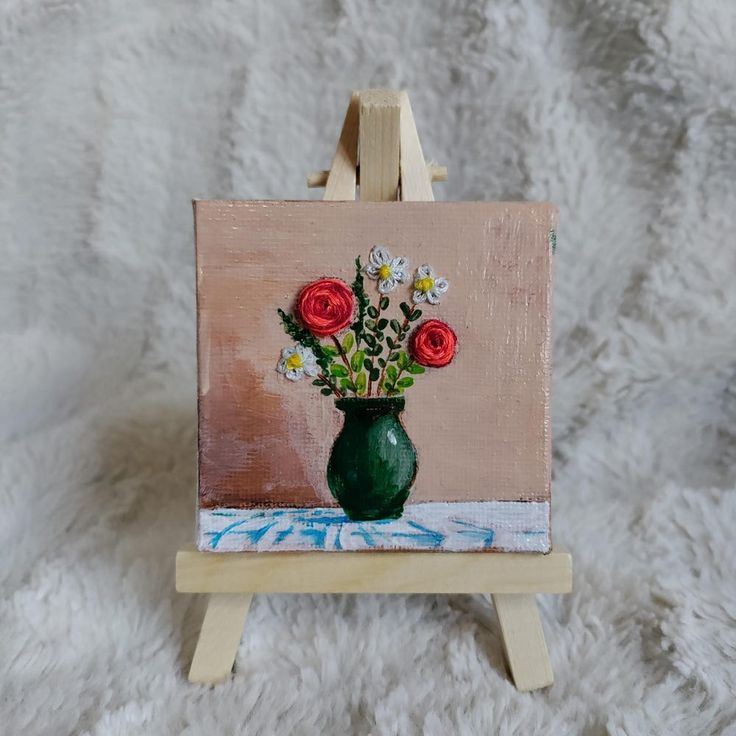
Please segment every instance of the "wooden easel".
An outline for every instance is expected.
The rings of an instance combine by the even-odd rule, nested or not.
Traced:
[[[553,675],[535,597],[536,593],[567,593],[572,589],[571,555],[556,550],[546,555],[531,553],[395,552],[203,553],[190,547],[179,551],[176,560],[176,589],[182,593],[209,593],[208,605],[189,674],[190,682],[211,684],[225,680],[231,672],[251,601],[254,593],[490,593],[499,619],[509,668],[517,689],[527,691],[552,685]],[[359,183],[361,201],[434,201],[431,181],[447,178],[444,168],[426,166],[407,93],[388,90],[370,90],[353,93],[330,171],[309,175],[308,186],[325,186],[325,200],[354,200]]]

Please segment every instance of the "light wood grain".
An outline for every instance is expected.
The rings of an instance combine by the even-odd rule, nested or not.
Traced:
[[[332,165],[324,182],[325,189],[324,200],[354,200],[356,195],[356,169],[358,161],[358,136],[360,105],[359,93],[353,92],[345,117]]]
[[[188,678],[191,683],[214,683],[224,681],[231,673],[247,614],[253,597],[252,593],[232,594],[217,593],[209,596],[208,604]]]
[[[308,175],[306,180],[308,188],[316,188],[325,187],[331,170],[313,171]],[[448,167],[431,163],[426,166],[428,176],[432,182],[443,182],[448,180]],[[358,168],[357,177],[357,184],[360,185],[360,171]]]
[[[361,173],[360,200],[365,201],[392,201],[398,199],[399,179],[400,124],[401,105],[399,92],[391,90],[367,90],[360,93],[359,144],[358,148]]]
[[[530,691],[552,685],[554,679],[546,643],[535,596],[530,594],[493,593],[492,598],[500,623],[506,656],[510,671],[517,689],[521,691]]]
[[[546,555],[502,553],[367,552],[243,553],[210,553],[189,548],[178,551],[176,561],[176,587],[179,592],[198,593],[278,592],[287,593],[534,593],[542,592],[559,593],[570,592],[572,583],[571,560],[569,553],[556,551]]]
[[[501,593],[494,593],[492,597],[501,628],[506,658],[517,689],[523,691],[534,690],[551,685],[554,681],[552,670],[536,599],[534,595],[524,595]]]
[[[433,201],[434,197],[430,177],[427,173],[427,169],[407,92],[400,92],[400,160],[401,196],[402,201]]]

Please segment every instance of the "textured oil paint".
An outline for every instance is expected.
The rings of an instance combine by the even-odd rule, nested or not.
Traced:
[[[199,463],[198,545],[208,550],[407,549],[545,551],[549,549],[550,452],[549,389],[551,233],[556,225],[554,208],[545,204],[442,203],[216,202],[195,203],[198,271]]]

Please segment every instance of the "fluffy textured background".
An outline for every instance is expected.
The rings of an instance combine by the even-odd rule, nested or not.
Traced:
[[[736,715],[735,473],[736,469],[736,247],[736,8],[730,1],[589,2],[365,2],[337,0],[286,2],[15,1],[0,9],[1,390],[2,474],[1,730],[6,734],[473,734],[734,734]],[[184,681],[204,601],[173,592],[173,554],[192,537],[195,467],[194,286],[191,197],[303,198],[305,173],[329,164],[350,88],[391,86],[409,89],[427,156],[450,166],[451,182],[436,187],[439,199],[549,199],[561,205],[556,291],[554,531],[556,540],[576,555],[575,593],[541,599],[557,682],[549,691],[519,695],[506,678],[494,615],[479,597],[263,596],[256,598],[232,681],[213,690]]]

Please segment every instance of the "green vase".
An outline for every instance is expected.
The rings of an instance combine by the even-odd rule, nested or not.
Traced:
[[[345,414],[343,427],[333,446],[327,468],[327,482],[333,495],[350,519],[359,521],[399,518],[402,514],[404,503],[409,495],[417,470],[416,451],[400,420],[405,403],[404,397],[357,398],[338,398],[334,405]]]

